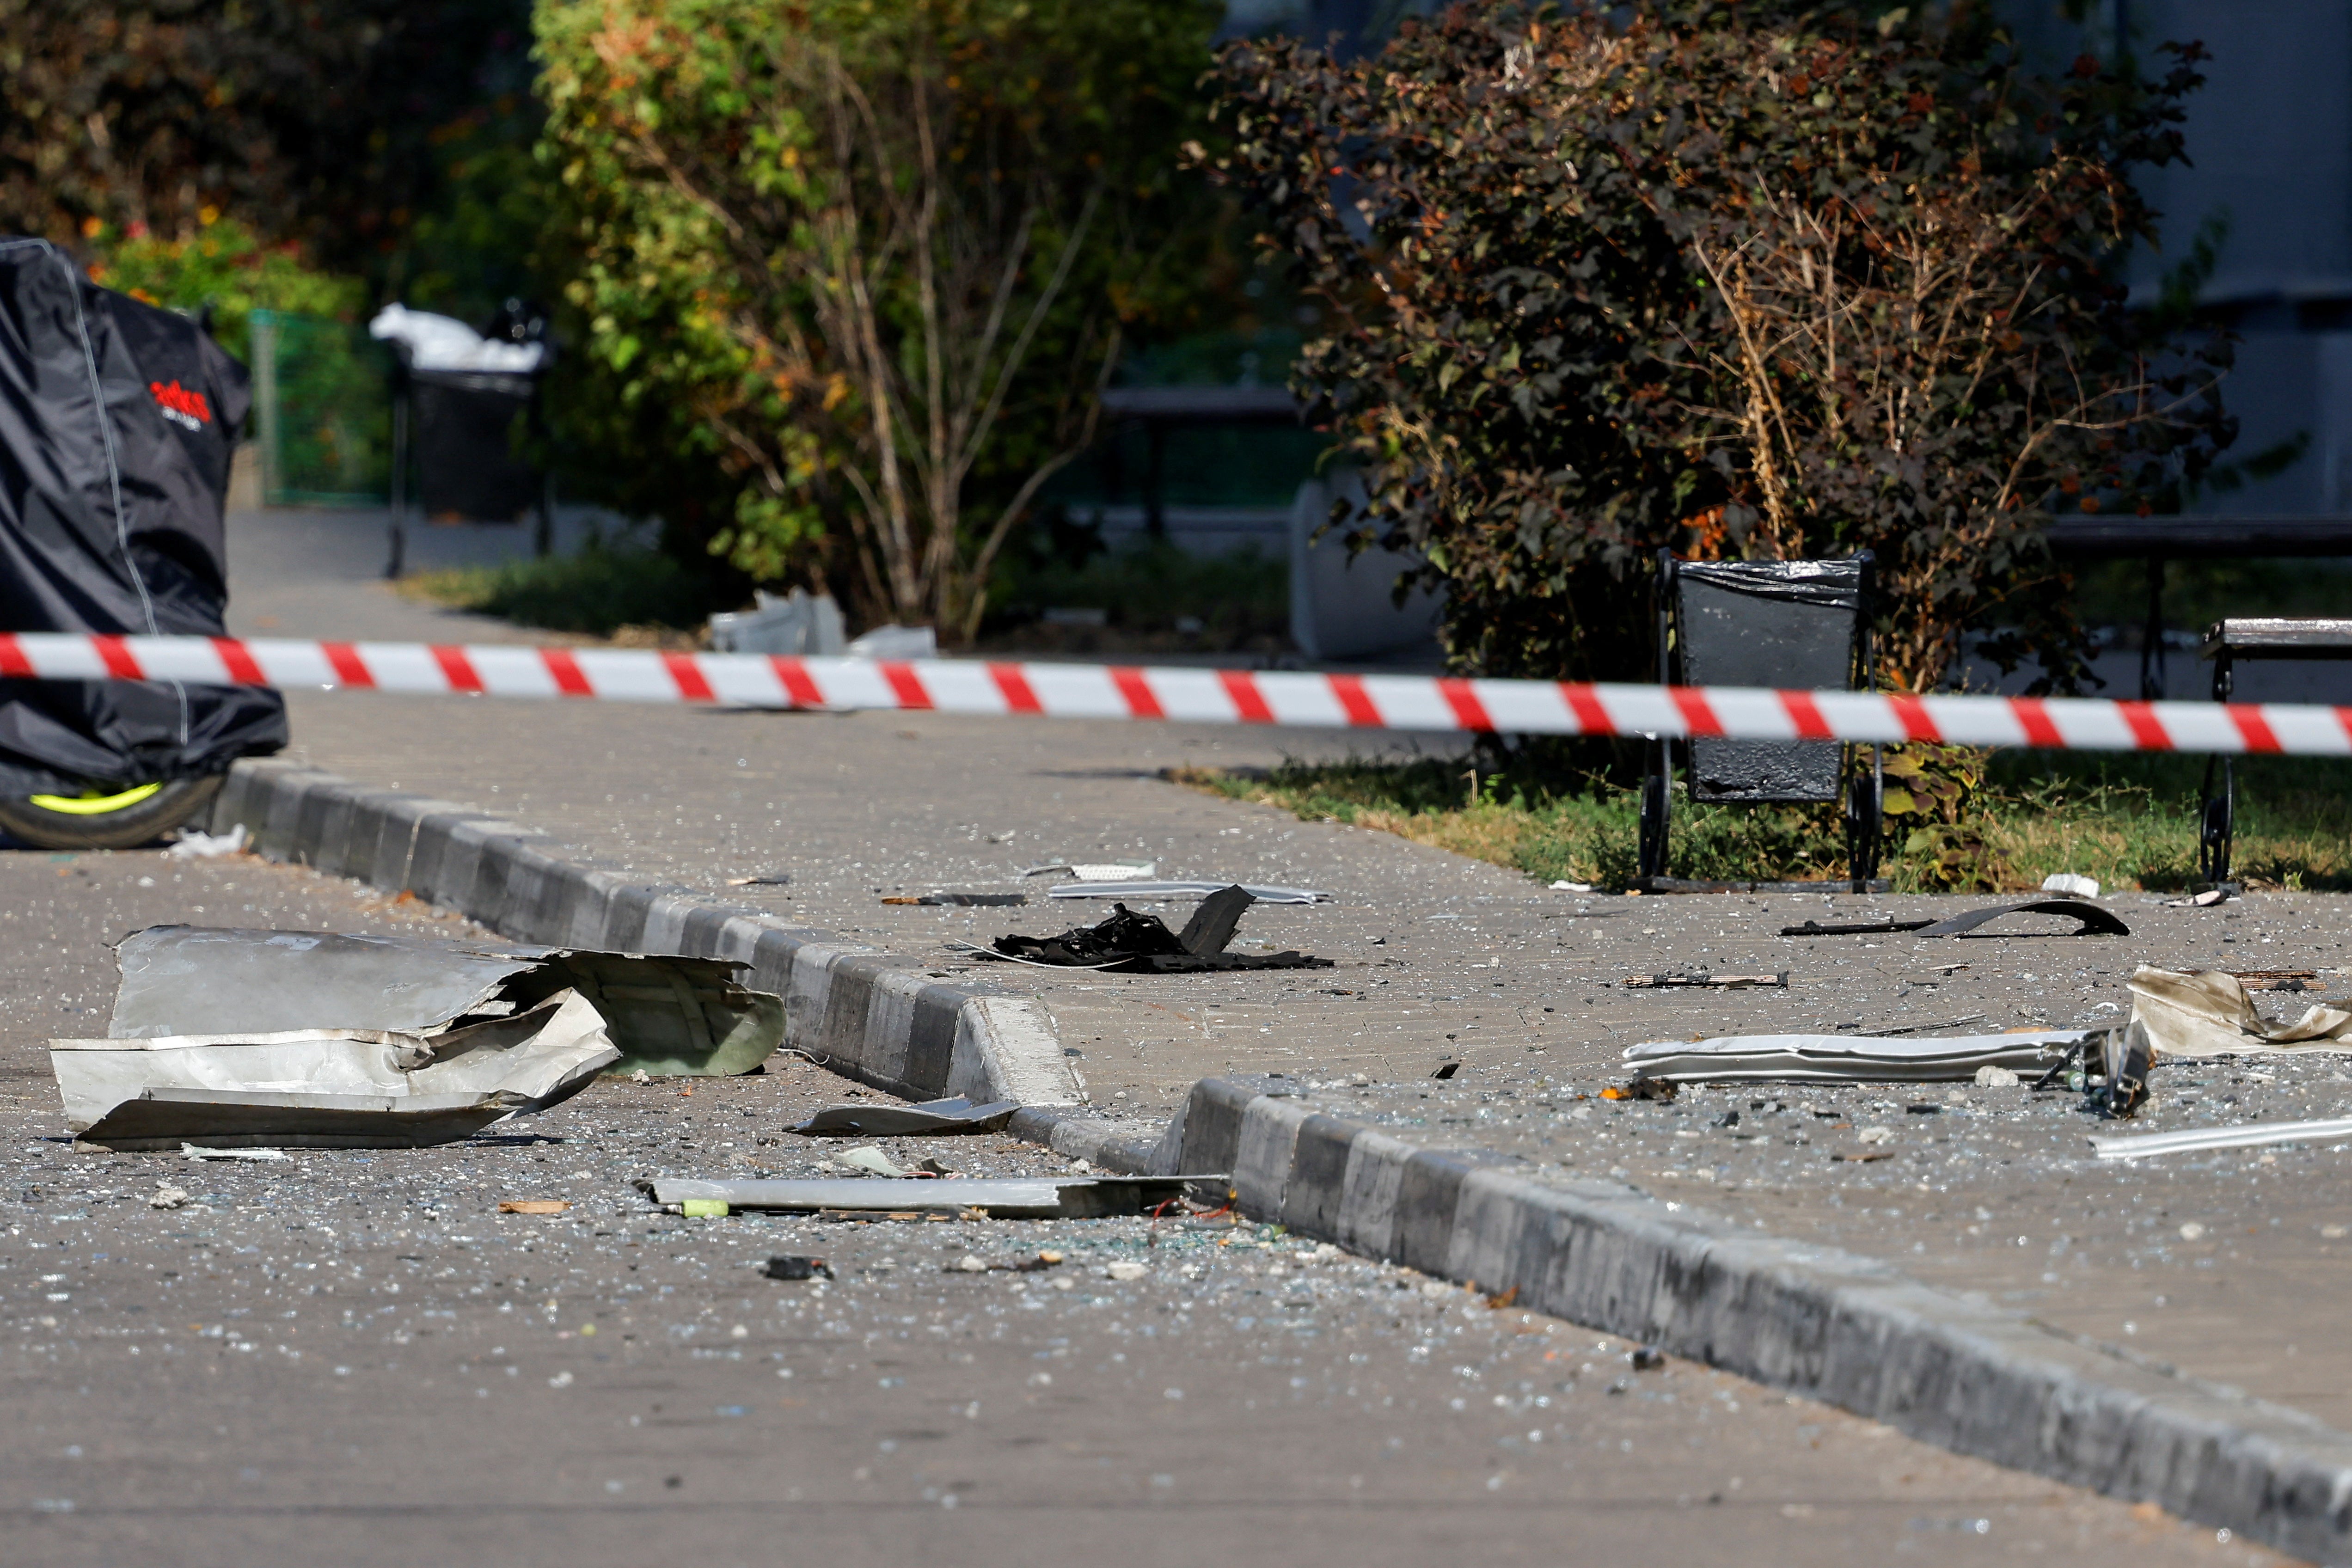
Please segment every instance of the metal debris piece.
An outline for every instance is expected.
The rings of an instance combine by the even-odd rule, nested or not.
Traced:
[[[1457,1060],[1451,1060],[1440,1063],[1430,1076],[1433,1079],[1441,1080],[1450,1079],[1455,1076],[1462,1064]]]
[[[726,879],[725,885],[730,887],[784,886],[791,884],[792,878],[789,872],[775,872],[752,876]]]
[[[1866,1032],[1873,1036],[1883,1037],[1918,1034],[1945,1033],[1972,1024],[1982,1023],[1985,1015],[1974,1014],[1948,1020],[1927,1024],[1885,1026],[1874,1026]]]
[[[835,1272],[824,1258],[793,1255],[772,1256],[767,1261],[763,1271],[766,1278],[790,1281],[803,1281],[819,1278],[831,1280],[835,1278]]]
[[[740,985],[747,965],[728,961],[323,932],[176,927],[151,927],[126,938],[117,948],[121,979],[109,1033],[121,1038],[350,1029],[426,1036],[535,1007],[561,991],[576,992],[595,1008],[618,1054],[611,1070],[660,1075],[729,1076],[755,1068],[782,1043],[785,1011],[782,998]]]
[[[913,1104],[846,1104],[826,1107],[786,1131],[806,1136],[861,1136],[876,1137],[933,1136],[996,1131],[1004,1127],[1021,1106],[1010,1100],[974,1106],[965,1098],[957,1097]]]
[[[1287,904],[1309,904],[1335,902],[1335,896],[1328,891],[1276,885],[1239,884],[1218,880],[1079,882],[1054,886],[1047,896],[1053,899],[1162,899],[1205,897],[1230,886],[1240,885],[1258,902]]]
[[[238,1160],[253,1162],[290,1163],[291,1157],[279,1149],[271,1147],[229,1148],[210,1147],[184,1142],[180,1151],[182,1159],[199,1163],[215,1160]]]
[[[1986,1065],[2039,1075],[2100,1031],[2073,1030],[1954,1037],[1885,1037],[1812,1034],[1723,1037],[1696,1041],[1649,1042],[1630,1047],[1622,1054],[1624,1064],[1644,1077],[1677,1081],[1905,1082],[1971,1080]]]
[[[1962,912],[1941,920],[1885,920],[1858,922],[1822,922],[1811,920],[1780,930],[1782,937],[1916,933],[1927,939],[1969,934],[1989,922],[2011,914],[2032,913],[2074,918],[2079,926],[2071,935],[2130,935],[2129,930],[2118,916],[2102,906],[2074,898],[2056,897],[2020,900]]]
[[[2105,1030],[2096,1040],[2100,1071],[2087,1087],[2086,1108],[2105,1121],[2130,1119],[2147,1098],[2146,1079],[2157,1058],[2144,1026],[2136,1018],[2123,1029]]]
[[[2194,1129],[2161,1133],[2089,1139],[2099,1159],[2105,1160],[2130,1160],[2170,1153],[2253,1147],[2274,1143],[2352,1140],[2352,1118],[2334,1119]]]
[[[1671,1101],[1678,1095],[1678,1087],[1675,1082],[1646,1074],[1638,1074],[1627,1084],[1608,1086],[1600,1090],[1600,1098],[1606,1100],[1620,1101],[1643,1100],[1648,1101]]]
[[[660,1205],[712,1200],[738,1208],[803,1213],[836,1212],[854,1214],[922,1213],[976,1214],[993,1218],[1090,1218],[1130,1215],[1181,1199],[1196,1184],[1215,1184],[1221,1194],[1229,1182],[1224,1176],[1093,1177],[1077,1178],[1003,1178],[952,1181],[849,1178],[835,1180],[697,1180],[657,1178],[636,1184]]]
[[[198,1137],[213,1147],[421,1147],[464,1138],[511,1115],[545,1109],[578,1092],[618,1055],[595,1008],[568,989],[511,1017],[490,1017],[435,1035],[359,1029],[324,1029],[50,1041],[50,1058],[70,1128],[85,1144],[120,1150],[169,1149]]]
[[[1776,973],[1746,974],[1695,973],[1628,976],[1622,984],[1629,988],[1735,988],[1769,987],[1788,988],[1790,972],[1780,971]]]
[[[1115,970],[1135,973],[1271,969],[1331,968],[1331,962],[1291,951],[1265,956],[1225,952],[1242,913],[1255,901],[1248,890],[1235,884],[1204,898],[1181,932],[1171,932],[1157,917],[1130,911],[1123,903],[1115,904],[1113,914],[1097,924],[1042,939],[1013,934],[999,938],[991,950],[972,950],[994,956],[1051,966]]]
[[[1048,863],[1030,866],[1018,874],[1024,878],[1067,871],[1081,881],[1098,882],[1149,879],[1157,875],[1157,861],[1136,863]]]
[[[1022,907],[1027,903],[1026,895],[1017,893],[942,892],[917,896],[888,896],[882,899],[881,903],[887,906],[959,907]]]

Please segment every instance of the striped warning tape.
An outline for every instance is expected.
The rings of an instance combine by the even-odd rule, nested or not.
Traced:
[[[0,633],[0,677],[126,679],[848,710],[867,709],[1341,728],[1903,742],[1913,741],[2084,750],[2352,755],[2352,708],[2286,704],[2226,704],[1586,684],[1529,680],[952,660],[893,661],[638,650]]]

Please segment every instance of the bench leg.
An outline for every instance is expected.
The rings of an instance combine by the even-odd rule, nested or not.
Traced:
[[[1883,813],[1883,780],[1880,748],[1873,746],[1869,769],[1853,768],[1848,773],[1846,814],[1852,891],[1864,893],[1876,876],[1882,849]]]
[[[1672,769],[1671,742],[1662,737],[1656,743],[1654,764],[1644,778],[1641,795],[1637,851],[1638,876],[1644,880],[1667,875]]]
[[[2227,757],[2209,758],[2204,778],[2200,822],[2199,874],[2200,881],[2216,887],[2229,879],[2234,827],[2234,759]],[[2218,793],[2213,784],[2217,763],[2221,776]]]

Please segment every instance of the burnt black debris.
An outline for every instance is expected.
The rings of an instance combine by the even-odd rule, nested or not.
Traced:
[[[1112,914],[1098,923],[1043,939],[1013,934],[998,938],[992,947],[996,955],[1027,963],[1141,973],[1334,967],[1330,961],[1292,952],[1257,955],[1225,952],[1243,912],[1255,900],[1244,888],[1234,884],[1204,899],[1181,933],[1172,931],[1157,917],[1130,910],[1122,903],[1114,903]]]
[[[2079,923],[2073,935],[2130,935],[2127,925],[2111,910],[2087,900],[2072,898],[2044,898],[2001,904],[1968,911],[1941,920],[1887,920],[1862,922],[1821,922],[1811,920],[1780,930],[1782,937],[1889,934],[1913,931],[1923,937],[1940,938],[1969,934],[1991,921],[2008,915],[2032,913],[2072,918]]]

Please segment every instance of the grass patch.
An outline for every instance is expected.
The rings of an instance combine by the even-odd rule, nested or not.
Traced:
[[[652,551],[615,549],[593,543],[576,554],[512,561],[494,566],[454,569],[419,574],[403,581],[402,591],[465,611],[499,616],[521,625],[603,637],[636,632],[632,640],[667,640],[662,633],[693,632],[703,624],[709,611],[705,583],[669,556]]]
[[[1899,891],[2032,889],[2053,871],[2086,873],[2106,887],[2177,890],[2194,879],[2201,757],[1997,752],[1957,825],[1916,834],[1894,828],[1883,872]],[[1196,768],[1171,771],[1175,782],[1235,799],[1276,805],[1303,818],[1369,827],[1551,879],[1622,889],[1635,875],[1636,795],[1591,776],[1562,780],[1479,772],[1474,790],[1471,758],[1286,763],[1260,774]],[[2240,759],[2234,873],[2251,885],[2334,890],[2352,889],[2352,763],[2303,757]],[[1678,797],[1673,826],[1673,874],[1700,879],[1790,879],[1845,875],[1843,830],[1832,806],[1697,807]],[[1969,843],[1961,876],[1950,876],[1952,832]]]

